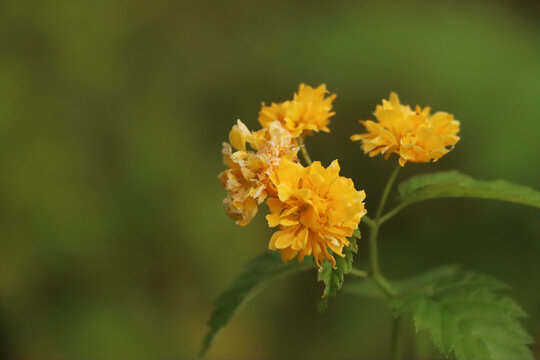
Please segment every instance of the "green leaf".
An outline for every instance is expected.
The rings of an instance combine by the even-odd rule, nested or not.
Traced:
[[[334,269],[331,263],[326,259],[322,262],[322,267],[319,272],[318,280],[323,282],[325,286],[321,299],[318,304],[318,311],[323,312],[327,309],[329,298],[335,296],[342,287],[344,280],[344,275],[349,274],[353,268],[353,253],[358,253],[358,247],[356,242],[356,238],[360,238],[360,234],[357,230],[349,240],[350,244],[343,249],[343,257],[334,254],[336,261],[336,268]]]
[[[477,359],[532,359],[532,355],[526,344],[532,343],[532,339],[524,329],[519,320],[525,313],[513,300],[499,291],[507,287],[497,280],[487,276],[470,272],[460,272],[452,276],[443,277],[435,282],[430,288],[423,292],[414,292],[405,294],[393,301],[397,317],[404,312],[411,312],[417,331],[427,330],[433,342],[443,355],[448,356],[452,353],[460,360]]]
[[[222,328],[226,326],[240,306],[244,304],[272,282],[280,278],[300,272],[314,267],[313,261],[309,258],[304,259],[303,263],[299,264],[293,261],[283,264],[278,252],[268,251],[246,264],[244,271],[234,282],[230,288],[226,291],[216,300],[212,314],[208,323],[209,329],[203,341],[200,352],[201,359],[208,350],[216,336]]]
[[[401,202],[405,205],[419,201],[436,198],[453,197],[469,197],[500,200],[522,204],[540,208],[540,192],[528,187],[513,184],[504,180],[484,181],[477,180],[456,171],[450,171],[423,175],[413,177],[403,182],[399,186],[399,191]]]

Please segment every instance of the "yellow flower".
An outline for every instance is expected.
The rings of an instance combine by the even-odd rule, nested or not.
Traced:
[[[293,137],[297,137],[301,135],[309,135],[313,131],[317,132],[320,131],[329,132],[329,118],[336,114],[332,110],[332,102],[336,97],[335,93],[325,98],[325,96],[328,92],[324,83],[316,88],[304,84],[300,84],[298,92],[294,94],[294,100],[280,103],[273,103],[267,107],[263,102],[259,117],[259,121],[262,126],[266,127],[273,121],[280,121],[285,128],[290,132]]]
[[[436,161],[453,149],[453,146],[461,139],[456,135],[459,131],[460,124],[452,115],[445,112],[437,112],[431,116],[429,107],[422,108],[417,105],[414,112],[409,106],[400,104],[397,94],[392,92],[388,101],[383,99],[382,105],[377,105],[375,112],[377,122],[369,120],[360,122],[365,126],[367,133],[350,136],[352,141],[362,140],[362,150],[372,156],[383,154],[386,160],[393,152],[399,156],[399,165],[404,166],[406,162],[425,162]]]
[[[228,196],[223,200],[226,207],[227,214],[236,220],[237,225],[246,226],[256,214],[258,209],[258,205],[262,203],[268,195],[276,193],[269,180],[269,176],[275,166],[279,165],[282,158],[295,161],[298,150],[296,143],[289,133],[276,121],[272,123],[268,127],[252,133],[239,119],[237,125],[233,126],[229,136],[230,143],[224,143],[222,151],[225,163],[229,168],[219,175],[220,180],[225,189],[229,191]],[[248,150],[246,144],[250,145],[253,150]]]
[[[277,190],[277,197],[268,198],[267,203],[271,213],[266,218],[270,227],[279,226],[279,230],[272,235],[269,245],[269,249],[274,250],[280,249],[283,261],[288,261],[297,256],[300,263],[305,256],[313,255],[318,267],[323,259],[329,259],[335,267],[335,260],[328,249],[339,256],[343,256],[343,247],[349,245],[348,239],[357,227],[362,217],[366,212],[364,206],[365,192],[355,190],[353,180],[339,176],[340,167],[336,159],[327,169],[323,167],[320,162],[315,162],[308,167],[284,159],[269,177]]]

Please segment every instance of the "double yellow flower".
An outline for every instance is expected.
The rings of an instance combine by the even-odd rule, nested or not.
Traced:
[[[352,141],[362,141],[362,150],[372,157],[378,154],[384,155],[386,160],[393,152],[399,156],[399,165],[404,166],[406,162],[425,162],[436,161],[449,152],[460,139],[457,135],[459,131],[460,124],[452,115],[445,112],[437,112],[431,116],[429,107],[422,108],[417,105],[414,111],[407,105],[402,105],[396,93],[392,92],[388,100],[383,100],[381,105],[376,106],[375,115],[377,122],[370,120],[360,122],[365,126],[367,133],[350,136]]]

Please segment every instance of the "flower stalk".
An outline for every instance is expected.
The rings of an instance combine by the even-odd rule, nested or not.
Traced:
[[[384,188],[376,213],[374,221],[370,217],[367,223],[370,228],[369,241],[370,269],[370,275],[375,282],[389,299],[394,298],[397,294],[393,288],[383,275],[379,267],[378,254],[378,236],[379,228],[382,224],[384,217],[381,217],[388,197],[398,174],[400,169],[400,165],[397,165],[392,172]],[[400,318],[394,318],[393,325],[391,345],[391,353],[392,359],[398,359],[399,351],[398,347],[399,339],[399,330]],[[393,215],[390,211],[386,219]]]
[[[305,162],[306,162],[308,166],[312,164],[312,161],[304,143],[304,137],[302,136],[300,136],[296,139],[298,139],[298,144],[300,148],[301,152]]]
[[[393,321],[392,336],[391,351],[391,355],[393,360],[397,360],[399,357],[399,334],[400,330],[401,316],[397,316],[399,317],[395,317]]]
[[[351,273],[352,274],[358,277],[365,278],[369,277],[369,273],[366,271],[361,270],[356,268],[352,268]]]
[[[381,216],[389,194],[401,167],[399,165],[394,168],[385,186],[376,214],[375,218],[375,222],[379,223]]]
[[[401,167],[398,164],[391,174],[386,184],[373,221],[370,217],[367,223],[370,227],[369,244],[370,271],[370,275],[376,283],[389,299],[393,297],[397,294],[390,284],[383,275],[379,267],[378,252],[378,235],[380,224],[381,216],[389,194]]]

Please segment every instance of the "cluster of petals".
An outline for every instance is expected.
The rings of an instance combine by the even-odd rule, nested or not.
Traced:
[[[224,143],[222,152],[225,164],[229,167],[219,175],[221,183],[228,192],[227,197],[223,200],[228,215],[235,219],[237,224],[243,226],[247,225],[256,214],[259,206],[268,196],[274,194],[275,190],[269,180],[274,167],[278,166],[283,158],[292,161],[297,161],[297,153],[299,149],[294,138],[281,125],[279,121],[269,122],[268,127],[252,132],[239,120],[229,133],[229,143]]]
[[[307,167],[284,159],[269,177],[277,192],[277,197],[270,198],[266,201],[271,213],[266,216],[270,228],[279,226],[279,230],[274,233],[269,244],[269,249],[280,250],[283,261],[287,261],[297,256],[300,262],[307,256],[313,255],[318,267],[323,259],[328,259],[335,266],[335,259],[329,250],[339,256],[343,256],[343,247],[349,245],[348,239],[357,227],[362,217],[366,212],[364,206],[365,192],[356,190],[351,179],[339,176],[340,167],[337,160],[333,161],[329,167],[325,168],[318,161]]]
[[[330,117],[336,114],[332,110],[332,102],[336,97],[335,93],[327,96],[328,92],[325,85],[323,84],[315,88],[304,84],[300,84],[298,92],[294,94],[293,100],[288,100],[281,103],[273,103],[268,106],[263,103],[258,120],[263,127],[267,127],[272,122],[277,120],[295,137],[302,135],[308,135],[312,133],[321,131],[326,132],[330,131],[328,127]]]
[[[366,127],[367,133],[352,135],[351,140],[356,141],[361,140],[363,151],[371,157],[380,154],[384,155],[386,160],[393,152],[399,156],[399,165],[404,166],[406,162],[425,162],[436,161],[453,149],[453,146],[461,139],[457,136],[460,126],[459,121],[455,120],[452,114],[441,112],[430,114],[430,107],[422,108],[417,105],[414,111],[407,105],[402,105],[396,93],[392,92],[388,100],[383,100],[381,105],[377,105],[374,115],[378,121],[359,121]]]

